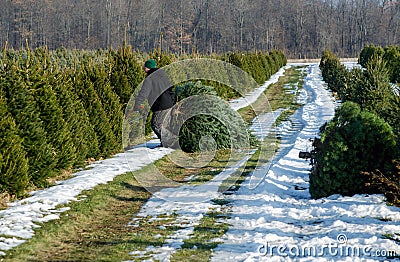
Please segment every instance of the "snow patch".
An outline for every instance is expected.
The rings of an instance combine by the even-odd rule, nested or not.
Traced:
[[[75,173],[73,178],[63,181],[58,181],[55,186],[42,190],[31,192],[31,197],[18,201],[10,203],[8,208],[0,211],[0,243],[0,251],[5,251],[17,246],[26,240],[34,236],[34,230],[40,226],[40,224],[59,218],[60,213],[67,211],[69,207],[61,207],[73,201],[78,201],[77,196],[84,190],[89,190],[99,184],[104,184],[112,180],[115,176],[139,169],[147,165],[171,152],[169,149],[150,149],[144,144],[123,153],[118,154],[111,158],[93,163],[84,170]],[[157,143],[157,141],[151,141],[148,143]]]

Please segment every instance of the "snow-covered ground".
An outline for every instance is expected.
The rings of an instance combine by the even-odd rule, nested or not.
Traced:
[[[242,98],[240,98],[230,101],[230,105],[232,109],[237,110],[238,110],[252,104],[253,103],[260,97],[268,86],[272,84],[277,82],[279,79],[279,77],[283,76],[286,69],[290,67],[291,66],[286,66],[279,69],[276,73],[271,76],[271,78],[262,85],[246,95]]]
[[[223,197],[219,189],[223,181],[227,179],[239,168],[245,164],[255,151],[251,151],[233,165],[228,167],[223,171],[207,183],[200,185],[187,185],[176,188],[167,188],[157,192],[147,201],[141,209],[134,217],[130,225],[136,227],[140,226],[142,221],[165,219],[165,216],[169,216],[174,215],[175,221],[167,225],[170,226],[184,227],[171,236],[168,236],[167,240],[162,247],[148,246],[145,251],[133,251],[130,253],[135,259],[134,261],[150,254],[157,261],[169,261],[169,257],[180,248],[184,240],[189,238],[196,226],[200,224],[201,220],[205,214],[211,211],[220,212],[221,206],[214,203],[212,199],[219,199]],[[254,130],[260,131],[261,133],[270,128],[279,114],[271,112],[263,116],[257,121]]]

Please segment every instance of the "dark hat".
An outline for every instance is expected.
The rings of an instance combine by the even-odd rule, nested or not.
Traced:
[[[144,65],[146,67],[150,69],[156,68],[156,61],[151,59],[149,60],[147,60]]]

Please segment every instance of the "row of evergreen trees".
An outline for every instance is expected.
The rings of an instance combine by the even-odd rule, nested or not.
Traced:
[[[359,62],[364,68],[355,68],[348,70],[335,55],[328,51],[325,52],[320,62],[323,78],[343,103],[331,121],[321,128],[321,144],[317,147],[316,161],[310,176],[310,193],[315,198],[327,196],[334,194],[351,195],[359,193],[385,193],[389,201],[398,204],[400,195],[399,184],[399,165],[396,159],[400,159],[400,106],[399,87],[389,82],[393,78],[392,65],[397,62],[386,62],[381,54],[377,53],[370,54],[371,47],[366,47],[361,54]],[[389,47],[384,50],[395,50],[400,50],[395,47]]]
[[[0,193],[4,192],[17,197],[23,195],[27,189],[47,186],[49,178],[56,176],[65,170],[70,170],[85,165],[88,160],[108,157],[122,150],[122,125],[124,111],[134,92],[145,77],[142,67],[145,60],[149,58],[156,59],[160,68],[161,67],[183,59],[200,57],[197,55],[177,57],[173,54],[162,54],[156,51],[149,54],[133,51],[128,46],[115,50],[103,50],[91,51],[62,49],[50,51],[45,48],[30,49],[28,46],[25,50],[3,50],[0,56]],[[272,72],[283,64],[274,62],[279,59],[286,63],[286,59],[281,52],[276,51],[269,53],[260,53],[252,58],[255,62],[268,60]],[[241,62],[248,61],[253,54],[239,55]],[[210,56],[224,61],[230,54]],[[251,67],[244,68],[254,73],[259,71]]]
[[[89,159],[96,159],[109,156],[121,150],[121,132],[120,127],[123,115],[121,100],[114,90],[116,85],[123,78],[114,72],[113,60],[119,55],[112,52],[83,52],[72,56],[68,50],[59,50],[55,52],[49,52],[44,49],[31,50],[28,48],[22,51],[11,51],[5,50],[1,58],[0,87],[3,114],[14,122],[12,136],[2,132],[1,156],[9,161],[1,161],[0,191],[5,191],[14,195],[20,195],[27,188],[31,186],[41,187],[46,185],[47,179],[56,175],[61,171],[81,166]],[[15,150],[4,150],[15,140],[14,136],[18,137]]]
[[[254,80],[258,83],[261,84],[268,80],[268,79],[284,65],[286,65],[287,61],[286,57],[281,51],[274,50],[266,54],[260,52],[256,53],[231,53],[227,54],[223,60],[240,68],[251,75]]]

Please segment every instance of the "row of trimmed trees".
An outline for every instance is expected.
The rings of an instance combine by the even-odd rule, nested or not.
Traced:
[[[41,188],[49,185],[49,179],[58,175],[63,171],[82,167],[90,160],[108,157],[122,150],[122,126],[124,111],[132,95],[145,76],[141,66],[148,57],[156,59],[160,67],[188,57],[177,57],[173,54],[161,54],[156,51],[149,54],[132,51],[128,46],[115,50],[104,50],[92,51],[59,49],[52,52],[44,48],[31,49],[28,47],[24,50],[17,51],[4,49],[0,56],[0,193],[7,193],[13,196],[22,196],[27,189]],[[240,55],[240,61],[249,65],[252,58],[256,64],[260,60],[268,59],[274,61],[280,59],[286,64],[286,59],[281,52],[275,51],[270,54],[259,53],[254,59],[252,54]],[[271,62],[267,68],[275,68],[282,66]],[[213,57],[223,61],[229,54]],[[253,73],[258,71],[253,68],[247,67]]]
[[[389,81],[396,80],[400,53],[398,47],[376,48],[367,46],[360,55],[359,62],[363,67],[348,70],[332,52],[326,51],[320,62],[320,66],[324,80],[328,83],[328,87],[335,92],[338,97],[343,103],[337,110],[333,119],[321,128],[321,141],[316,150],[316,161],[310,176],[310,192],[313,197],[317,198],[334,194],[351,195],[359,193],[384,193],[391,203],[400,204],[399,170],[400,148],[400,99],[398,86]]]
[[[33,186],[39,187],[46,186],[48,178],[55,176],[61,171],[81,166],[89,159],[96,159],[109,156],[121,150],[121,132],[119,127],[123,117],[122,104],[115,88],[123,79],[115,70],[114,62],[118,60],[119,52],[77,52],[73,55],[71,51],[61,50],[50,52],[44,49],[33,50],[27,49],[19,52],[5,50],[1,58],[0,83],[0,95],[2,104],[2,114],[8,117],[0,119],[12,123],[13,135],[7,135],[7,132],[1,132],[2,142],[0,155],[8,161],[1,161],[0,191],[7,192],[13,195],[21,195],[26,188]],[[4,150],[12,143],[15,150]],[[140,66],[131,64],[129,68]]]

